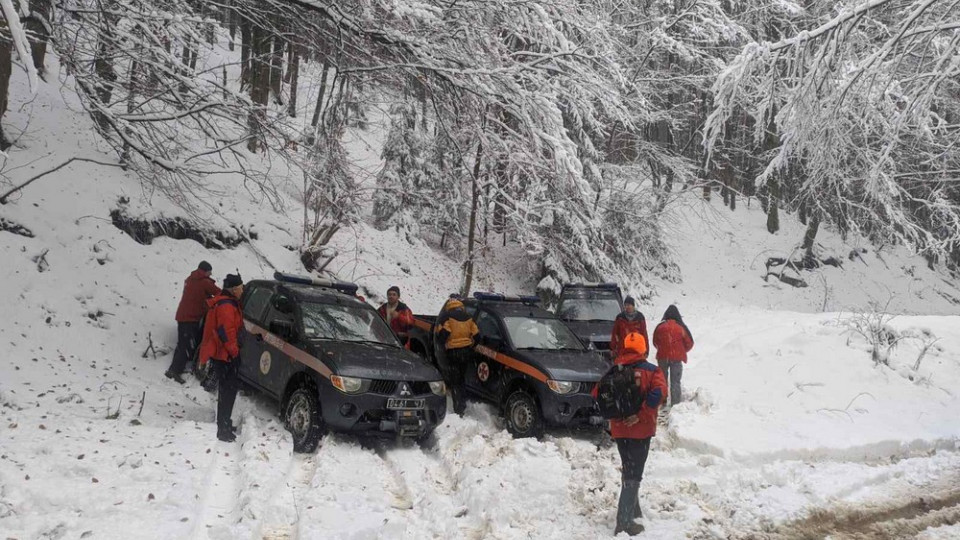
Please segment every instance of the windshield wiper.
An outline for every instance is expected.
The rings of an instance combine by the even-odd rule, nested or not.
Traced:
[[[398,346],[396,345],[373,340],[366,340],[360,339],[362,340],[338,340],[345,342],[353,343],[372,344],[377,345],[394,348],[398,348]]]

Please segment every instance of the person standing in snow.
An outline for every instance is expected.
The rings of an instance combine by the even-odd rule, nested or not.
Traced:
[[[165,373],[166,377],[172,379],[181,384],[185,383],[182,374],[188,361],[193,358],[202,336],[202,330],[200,323],[207,310],[207,300],[221,293],[221,289],[217,287],[211,276],[213,267],[206,261],[201,261],[197,269],[190,274],[185,281],[181,298],[175,317],[178,327],[178,340],[171,364]]]
[[[471,316],[467,313],[462,302],[457,299],[449,299],[446,304],[435,326],[437,334],[437,340],[443,344],[443,353],[442,372],[453,401],[453,410],[457,415],[462,416],[466,405],[464,393],[464,370],[471,357],[475,337],[479,332],[478,328]]]
[[[400,302],[400,290],[398,286],[391,286],[388,290],[387,295],[388,301],[380,306],[378,311],[381,316],[388,324],[404,345],[407,344],[409,329],[413,326],[414,322],[413,312],[402,302]]]
[[[200,352],[200,362],[212,361],[211,369],[214,371],[219,384],[217,415],[217,436],[220,441],[233,442],[236,437],[231,417],[239,385],[238,375],[240,360],[240,351],[245,333],[240,299],[243,293],[243,284],[240,275],[228,274],[224,280],[222,294],[209,301],[209,309],[205,321]]]
[[[646,338],[640,332],[632,332],[625,335],[619,355],[614,359],[617,365],[626,366],[634,370],[634,380],[644,398],[639,411],[634,415],[621,419],[610,419],[610,433],[616,442],[622,465],[622,484],[617,513],[615,535],[624,532],[631,536],[640,534],[645,528],[634,520],[642,515],[639,506],[639,489],[650,447],[651,440],[656,432],[658,411],[660,406],[666,398],[667,388],[662,372],[657,367],[646,361],[648,350]],[[599,388],[599,383],[592,391],[596,399]]]
[[[680,402],[682,396],[681,381],[683,370],[683,364],[687,362],[687,353],[692,349],[694,342],[692,335],[683,320],[676,305],[670,305],[664,313],[662,321],[656,327],[653,338],[653,343],[657,350],[656,358],[665,378],[669,381],[670,398],[671,406]]]
[[[611,340],[610,345],[612,358],[617,358],[622,352],[625,337],[632,332],[639,332],[644,338],[647,344],[648,336],[646,324],[643,314],[636,309],[634,298],[627,296],[624,301],[624,310],[616,317],[611,335]]]

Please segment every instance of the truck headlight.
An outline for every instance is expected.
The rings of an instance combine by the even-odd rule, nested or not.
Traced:
[[[435,395],[442,396],[446,394],[445,383],[442,381],[430,381],[429,384],[431,390]]]
[[[580,383],[578,382],[563,381],[547,380],[547,384],[550,389],[556,393],[561,394],[568,394],[576,392],[579,389]]]
[[[333,386],[343,392],[349,394],[354,394],[361,391],[363,384],[363,379],[351,377],[332,375],[330,379]]]

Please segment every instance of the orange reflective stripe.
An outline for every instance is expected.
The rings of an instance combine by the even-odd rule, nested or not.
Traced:
[[[544,373],[532,366],[524,362],[504,354],[497,352],[490,348],[482,345],[475,346],[475,351],[482,355],[506,366],[526,374],[544,383],[549,379]]]
[[[257,335],[261,335],[266,342],[280,350],[280,352],[287,355],[295,361],[303,364],[319,373],[329,379],[332,374],[332,370],[316,357],[298,348],[291,345],[278,336],[255,324],[244,319],[244,325],[249,333]]]

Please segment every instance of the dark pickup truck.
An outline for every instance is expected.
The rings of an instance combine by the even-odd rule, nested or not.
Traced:
[[[556,312],[557,316],[574,332],[581,341],[606,355],[609,355],[611,335],[616,317],[623,309],[623,299],[620,287],[614,283],[588,284],[576,283],[563,286]]]
[[[464,301],[465,307],[479,327],[478,343],[469,364],[465,368],[465,386],[468,394],[496,404],[505,420],[507,430],[515,437],[541,436],[545,425],[563,427],[599,426],[605,423],[597,412],[595,400],[589,392],[611,365],[599,353],[587,350],[583,343],[553,314],[537,305],[537,297],[511,297],[493,293],[475,293],[473,298]],[[434,317],[417,316],[415,326],[410,333],[412,349],[434,358]]]
[[[255,280],[247,283],[242,300],[246,335],[241,352],[240,379],[280,401],[280,415],[293,436],[295,452],[310,452],[315,449],[324,430],[396,435],[423,439],[443,421],[446,411],[445,387],[437,370],[418,356],[404,349],[388,326],[374,309],[356,296],[357,285],[279,273],[271,280]]]

